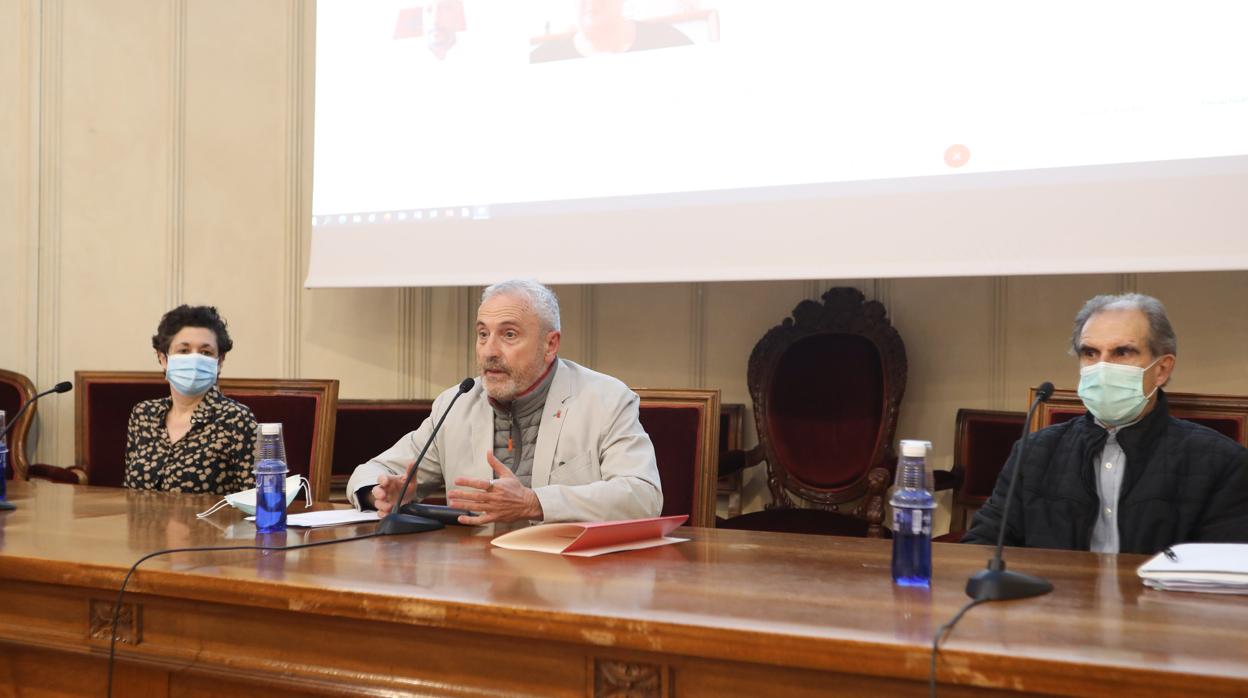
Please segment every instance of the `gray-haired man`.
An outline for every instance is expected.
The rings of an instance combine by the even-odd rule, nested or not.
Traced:
[[[1002,523],[1001,517],[1011,472],[1021,466],[1005,536],[1006,545],[1132,553],[1153,553],[1180,542],[1248,542],[1248,449],[1208,428],[1169,416],[1164,389],[1173,374],[1177,353],[1177,339],[1160,301],[1141,294],[1094,296],[1076,316],[1071,348],[1080,361],[1079,395],[1090,412],[1084,417],[1046,428],[1030,436],[1025,463],[1017,463],[1018,444],[1001,473],[991,498],[978,513],[962,542],[995,544]]]
[[[497,521],[591,521],[658,516],[663,503],[653,445],[638,421],[639,398],[620,381],[557,357],[561,334],[558,301],[553,292],[533,280],[512,280],[489,286],[483,293],[476,320],[476,355],[481,377],[454,407],[419,467],[415,486],[417,499],[444,486],[455,485],[447,493],[449,505],[481,514],[460,519],[462,523],[481,524]],[[405,476],[430,434],[434,423],[447,409],[459,386],[442,393],[434,402],[431,418],[383,453],[356,468],[347,486],[348,497],[358,508],[375,508],[384,515],[394,507]]]

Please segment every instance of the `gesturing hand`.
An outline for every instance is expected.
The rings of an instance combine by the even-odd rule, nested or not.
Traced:
[[[398,500],[405,478],[387,474],[381,474],[378,478],[378,483],[371,491],[374,505],[378,512],[379,517],[384,517],[399,505]],[[409,495],[414,491],[414,487],[409,490]]]
[[[495,479],[485,480],[458,476],[453,483],[458,487],[472,488],[452,490],[447,493],[449,506],[480,513],[476,516],[459,516],[460,524],[484,524],[498,521],[503,522],[523,520],[540,520],[543,516],[541,505],[535,493],[527,487],[502,463],[490,452],[486,452],[487,461],[496,475]]]

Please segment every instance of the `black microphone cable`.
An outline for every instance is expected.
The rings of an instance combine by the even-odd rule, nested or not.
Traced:
[[[933,637],[929,673],[929,698],[936,698],[937,686],[936,678],[937,672],[937,660],[939,649],[939,644],[958,622],[971,608],[987,601],[987,599],[978,598],[967,601],[948,622],[938,628]]]
[[[285,551],[344,543],[383,536],[376,532],[346,538],[340,538],[281,546],[263,546],[257,545],[214,547],[190,547],[159,550],[145,555],[136,561],[129,569],[124,578],[116,600],[111,621],[110,641],[107,668],[107,697],[112,698],[112,682],[114,671],[117,631],[122,603],[128,583],[140,564],[150,559],[164,555],[185,552],[242,551]]]

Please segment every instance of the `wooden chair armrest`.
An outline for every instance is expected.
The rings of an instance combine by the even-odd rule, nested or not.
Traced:
[[[763,447],[759,445],[750,450],[734,449],[722,451],[719,455],[717,476],[721,478],[732,475],[747,468],[761,463],[764,459]]]
[[[955,490],[961,486],[964,476],[964,468],[960,465],[955,465],[950,471],[937,470],[933,470],[934,487],[935,491]]]
[[[88,484],[87,472],[79,466],[71,466],[65,467],[38,463],[31,465],[28,471],[28,477],[47,480],[60,483],[80,485]]]

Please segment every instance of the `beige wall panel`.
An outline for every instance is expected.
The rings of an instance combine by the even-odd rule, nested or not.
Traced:
[[[7,97],[0,100],[0,163],[5,163],[0,168],[0,301],[4,306],[4,335],[0,342],[0,368],[22,372],[35,380],[35,357],[33,339],[35,312],[34,284],[37,271],[33,225],[35,213],[32,196],[37,177],[35,126],[32,116],[36,114],[33,91],[33,52],[35,45],[35,7],[30,0],[0,1],[0,93]]]
[[[184,302],[215,304],[228,319],[236,346],[229,359],[232,376],[282,376],[287,326],[289,283],[286,265],[301,263],[290,259],[291,242],[287,238],[287,177],[299,175],[288,171],[287,145],[292,109],[287,69],[292,26],[289,3],[242,0],[191,0],[186,4],[185,89],[185,243]]]
[[[691,346],[693,339],[694,284],[621,284],[598,286],[594,292],[594,322],[595,370],[614,376],[632,387],[694,388]]]
[[[60,175],[60,238],[56,296],[61,314],[51,320],[57,324],[56,368],[67,379],[78,369],[151,369],[154,365],[149,338],[164,307],[167,205],[166,137],[170,98],[169,54],[170,22],[169,6],[140,0],[119,0],[107,3],[76,3],[61,14],[61,109],[59,162],[54,164]],[[73,400],[60,400],[40,407],[41,416],[56,418],[56,453],[48,455],[57,463],[73,462]]]
[[[814,282],[792,281],[772,282],[743,282],[709,283],[704,285],[705,332],[702,344],[705,356],[705,387],[720,389],[723,403],[743,403],[746,407],[743,429],[743,443],[748,447],[758,443],[752,403],[747,382],[748,361],[755,344],[768,330],[782,321],[800,301],[806,298],[817,298],[822,292]],[[766,465],[761,465],[746,471],[743,486],[742,511],[760,510],[771,499],[766,484]]]
[[[929,440],[933,442],[933,464],[940,469],[951,468],[955,415],[959,407],[981,404],[989,392],[993,278],[951,278],[936,279],[895,280],[890,282],[889,317],[905,343],[909,367],[909,374],[896,437]]]
[[[426,385],[424,397],[434,397],[444,390],[457,384],[466,377],[477,375],[475,361],[470,361],[472,350],[471,338],[478,296],[473,289],[459,288],[429,288],[430,300],[428,305],[431,313],[428,325],[430,332],[427,346],[430,354],[427,376],[423,376]]]
[[[336,378],[340,380],[340,398],[399,398],[398,354],[399,348],[398,289],[317,289],[303,292],[304,321],[302,325],[301,374],[308,378]]]
[[[952,452],[956,412],[959,407],[981,404],[992,391],[993,333],[993,278],[889,280],[883,290],[890,319],[905,343],[909,369],[906,391],[901,407],[896,439],[924,439],[934,443],[930,461],[932,468],[946,470],[952,467]],[[951,493],[938,495],[939,508],[933,520],[934,532],[948,530]]]
[[[1117,292],[1120,279],[1117,275],[1016,276],[1006,279],[1005,336],[1005,399],[1000,409],[1022,411],[1027,409],[1029,389],[1047,380],[1059,388],[1074,389],[1078,382],[1078,368],[1076,359],[1068,353],[1070,335],[1074,316],[1086,301],[1097,294]]]
[[[561,339],[560,357],[584,365],[591,365],[590,352],[590,338],[593,327],[592,317],[587,317],[587,313],[591,312],[593,287],[581,285],[559,285],[551,287],[559,299],[562,330]]]
[[[1198,274],[1157,274],[1139,275],[1136,284],[1137,291],[1158,297],[1165,305],[1179,341],[1179,353],[1173,387],[1175,391],[1241,395],[1248,395],[1248,272],[1221,272]]]

